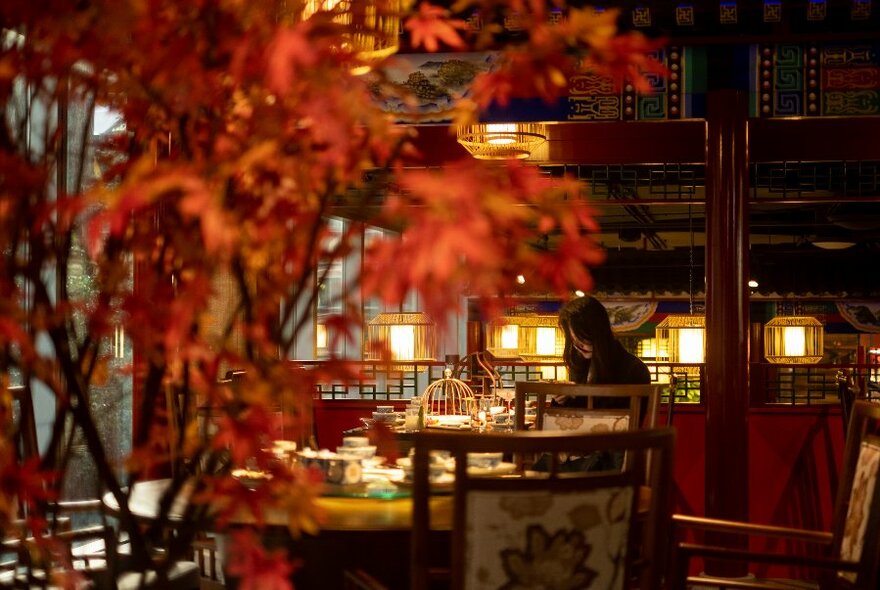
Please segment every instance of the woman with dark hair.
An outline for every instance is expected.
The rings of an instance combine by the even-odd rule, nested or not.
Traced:
[[[565,334],[565,348],[561,356],[568,370],[568,380],[580,384],[613,385],[637,385],[651,383],[651,374],[646,365],[636,356],[628,352],[613,334],[608,313],[598,299],[586,295],[570,301],[559,310],[559,326]],[[604,471],[608,469],[619,469],[623,464],[623,453],[619,451],[595,451],[586,457],[571,457],[559,468],[563,471]],[[593,408],[626,408],[630,402],[624,398],[597,397],[593,401]],[[587,406],[587,397],[553,396],[552,405],[570,407]],[[546,471],[548,457],[540,457],[532,469]],[[647,400],[642,400],[642,416],[647,409]]]
[[[583,296],[568,302],[560,309],[559,324],[565,335],[563,358],[568,370],[569,380],[578,384],[648,384],[652,381],[647,366],[638,358],[625,350],[613,334],[609,317],[605,307],[596,299],[590,296]],[[618,469],[623,465],[623,452],[596,452],[587,456],[570,458],[559,468],[563,471],[579,472]],[[567,407],[586,406],[586,398],[560,395],[553,398],[552,405]],[[594,398],[594,407],[609,409],[629,406],[628,399]],[[546,471],[548,457],[540,457],[532,469]],[[644,402],[640,414],[645,414],[648,405]]]
[[[589,296],[583,296],[568,302],[561,309],[559,315],[559,324],[564,332],[565,340],[563,359],[566,364],[570,381],[580,384],[647,384],[651,382],[650,373],[646,365],[638,358],[625,350],[613,334],[609,317],[605,308],[596,298]],[[572,405],[577,402],[573,397],[553,400],[560,405]]]

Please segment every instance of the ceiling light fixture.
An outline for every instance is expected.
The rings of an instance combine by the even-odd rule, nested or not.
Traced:
[[[694,314],[685,314],[679,315],[671,314],[666,316],[656,327],[656,334],[658,353],[657,360],[672,363],[703,363],[705,359],[705,316]]]
[[[368,323],[368,339],[365,360],[378,360],[382,358],[382,346],[386,347],[391,354],[392,360],[419,361],[434,360],[436,347],[436,327],[434,321],[426,314],[422,312],[402,312],[396,313],[384,312],[379,314]]]
[[[505,159],[525,159],[531,156],[535,149],[544,143],[547,139],[546,125],[542,123],[483,123],[479,124],[459,126],[457,130],[457,141],[476,159],[496,160]]]
[[[817,247],[826,250],[841,250],[849,248],[855,246],[855,242],[847,241],[820,240],[818,241],[813,241],[812,244]]]
[[[689,204],[688,213],[690,241],[689,248],[689,262],[688,291],[689,305],[688,314],[669,314],[656,326],[655,333],[657,344],[657,360],[662,362],[677,363],[703,363],[705,359],[705,343],[706,339],[705,316],[694,313],[693,284],[694,258],[694,234],[692,224],[691,208]],[[693,372],[693,368],[688,368],[685,372]]]
[[[775,364],[813,364],[818,363],[822,360],[824,345],[824,330],[820,320],[810,316],[777,316],[764,325],[764,341],[765,357],[768,362]]]
[[[401,14],[409,7],[411,0],[307,0],[303,3],[299,20],[304,20],[319,12],[330,13],[332,22],[343,27],[342,47],[352,52],[361,63],[355,66],[350,72],[354,75],[364,75],[372,69],[372,65],[396,53],[399,47]]]

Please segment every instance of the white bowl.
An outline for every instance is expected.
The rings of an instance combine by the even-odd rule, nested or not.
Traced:
[[[370,459],[375,456],[377,447],[374,445],[367,445],[355,447],[348,447],[343,445],[336,448],[338,454],[348,456],[356,457],[362,459]]]
[[[364,447],[369,445],[369,438],[364,436],[347,436],[342,438],[343,447],[348,448]]]
[[[434,480],[438,479],[448,471],[447,464],[444,462],[433,460],[432,456],[432,460],[429,464],[429,479]],[[397,466],[402,469],[407,480],[412,480],[413,470],[412,460],[409,457],[397,458]]]
[[[503,453],[499,452],[493,452],[489,453],[468,453],[468,466],[473,467],[487,469],[495,469],[502,461],[503,457]]]

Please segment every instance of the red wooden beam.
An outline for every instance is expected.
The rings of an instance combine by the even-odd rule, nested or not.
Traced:
[[[877,140],[880,135],[880,117],[836,118],[817,118],[751,119],[748,124],[749,142],[749,158],[751,162],[869,160],[880,160],[880,144]]]

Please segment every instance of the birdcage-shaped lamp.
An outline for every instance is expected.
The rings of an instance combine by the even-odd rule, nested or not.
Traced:
[[[379,314],[368,323],[367,330],[368,339],[365,354],[365,360],[381,360],[384,348],[389,351],[393,361],[430,361],[435,359],[436,343],[436,327],[434,321],[424,312],[404,312],[394,313],[384,312]]]
[[[705,316],[696,314],[685,314],[681,315],[669,314],[656,326],[657,354],[657,360],[661,362],[678,363],[703,363],[705,358]]]
[[[562,358],[565,342],[564,332],[558,324],[558,317],[554,315],[532,315],[517,317],[518,331],[518,354],[523,360],[532,361],[555,361]]]
[[[821,322],[816,318],[809,316],[777,316],[764,325],[764,348],[767,361],[774,364],[815,364],[821,361],[824,350],[824,331]]]
[[[471,416],[477,411],[477,405],[473,390],[464,382],[452,376],[452,370],[447,368],[444,372],[444,377],[433,382],[422,392],[422,406],[429,414],[450,415],[462,415]]]
[[[373,64],[398,52],[401,26],[401,17],[411,4],[411,0],[306,0],[301,3],[288,2],[287,17],[292,20],[306,20],[317,14],[325,14],[333,24],[341,28],[341,48],[354,54],[361,63],[350,71],[355,75],[361,75],[369,72]],[[297,15],[292,12],[301,6],[301,11]]]
[[[519,359],[519,336],[520,328],[517,322],[518,318],[514,316],[504,316],[490,321],[487,325],[486,338],[486,351],[490,353],[495,359]]]
[[[524,159],[530,157],[534,151],[546,141],[547,137],[546,125],[542,123],[483,123],[459,126],[457,130],[457,140],[475,159]]]

